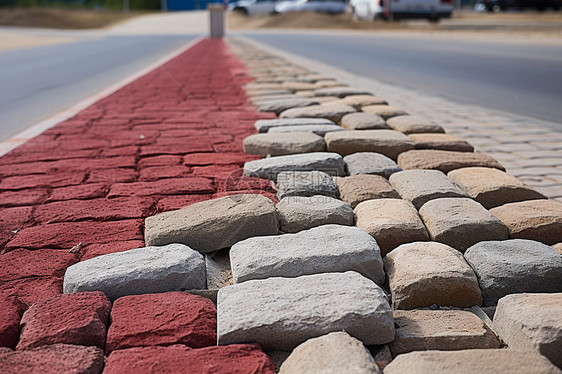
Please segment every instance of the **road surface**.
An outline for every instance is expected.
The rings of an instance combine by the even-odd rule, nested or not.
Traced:
[[[160,35],[156,36],[138,35],[129,36],[117,35],[96,34],[78,37],[74,42],[9,51],[0,52],[0,141],[7,139],[35,124],[110,86],[152,64],[194,39],[196,35]]]
[[[562,47],[558,45],[535,45],[530,42],[515,42],[508,37],[503,41],[488,41],[484,35],[483,42],[465,38],[452,39],[429,35],[423,36],[352,33],[334,33],[266,32],[255,31],[242,34],[247,37],[274,47],[348,71],[357,75],[378,80],[388,84],[395,84],[451,99],[460,103],[474,104],[558,123],[562,123]]]

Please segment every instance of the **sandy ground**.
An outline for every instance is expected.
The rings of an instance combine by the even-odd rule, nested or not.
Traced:
[[[75,40],[75,38],[69,37],[46,36],[22,34],[12,31],[0,30],[0,37],[1,41],[0,46],[0,51],[4,51],[20,49],[45,45],[49,45],[69,42]]]
[[[494,14],[467,12],[455,13],[452,19],[443,20],[437,24],[424,21],[407,21],[391,23],[379,20],[373,22],[353,20],[349,14],[332,15],[313,13],[298,13],[257,17],[248,17],[238,14],[231,13],[227,15],[227,29],[232,32],[256,30],[260,32],[271,30],[289,32],[301,32],[305,29],[309,32],[316,30],[320,32],[364,32],[387,36],[408,34],[412,37],[422,37],[465,38],[485,40],[494,39],[534,42],[544,44],[562,44],[562,12],[535,12]],[[209,17],[206,11],[156,13],[121,19],[115,18],[112,25],[87,32],[101,35],[135,35],[148,34],[157,35],[186,34],[209,35]],[[39,29],[35,32],[15,27],[1,27],[0,32],[0,51],[75,41],[78,34],[76,30],[43,32]]]

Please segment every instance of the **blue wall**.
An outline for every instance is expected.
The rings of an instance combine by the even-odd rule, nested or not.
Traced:
[[[167,0],[167,7],[168,11],[191,10],[203,10],[207,8],[207,4],[214,3],[222,3],[222,1],[212,0]]]

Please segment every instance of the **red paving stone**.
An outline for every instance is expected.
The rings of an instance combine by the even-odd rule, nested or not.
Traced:
[[[207,39],[165,64],[165,69],[156,69],[26,143],[0,158],[0,250],[3,254],[0,258],[0,297],[4,319],[9,324],[0,326],[8,332],[4,344],[13,348],[17,341],[18,324],[23,308],[61,294],[64,270],[77,261],[143,246],[143,219],[158,212],[176,209],[207,199],[241,192],[262,194],[276,201],[270,182],[241,176],[243,163],[260,157],[243,154],[242,141],[245,136],[256,133],[253,124],[257,119],[275,118],[272,113],[260,113],[248,102],[241,86],[250,80],[243,65],[231,54],[224,41]],[[257,346],[245,345],[191,349],[182,344],[169,347],[134,348],[115,351],[109,358],[107,370],[119,370],[132,359],[149,368],[151,360],[161,367],[173,370],[175,364],[201,372],[216,372],[216,368],[237,372],[273,373],[273,365]],[[56,316],[37,315],[54,326]],[[29,360],[44,353],[29,353]],[[66,346],[52,346],[54,350],[66,350]],[[201,345],[214,344],[214,337]],[[76,253],[68,252],[79,244]],[[69,354],[69,363],[76,358]]]
[[[133,347],[182,344],[194,348],[199,348],[216,345],[217,336],[216,332],[217,322],[216,308],[211,300],[203,297],[182,292],[167,292],[167,293],[136,295],[121,297],[114,302],[111,314],[111,325],[108,331],[106,348],[106,352]]]
[[[275,374],[273,362],[255,345],[241,344],[233,345],[192,349],[182,345],[175,345],[167,347],[154,346],[150,347],[122,349],[112,352],[107,359],[104,374],[149,374],[157,372],[210,374],[221,373],[244,374],[250,373],[255,374]]]

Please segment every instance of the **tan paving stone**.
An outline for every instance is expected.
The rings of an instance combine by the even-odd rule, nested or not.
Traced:
[[[562,241],[562,204],[551,200],[531,200],[527,201],[506,204],[502,206],[491,209],[490,212],[504,223],[508,227],[510,238],[516,238],[536,240],[551,245]]]
[[[447,176],[453,180],[474,199],[484,206],[487,210],[507,203],[527,200],[542,199],[546,197],[525,184],[516,178],[502,171],[493,168],[473,167],[452,170]]]
[[[325,139],[327,148],[329,152],[335,152],[344,156],[359,152],[373,152],[380,153],[394,160],[403,152],[413,149],[413,144],[406,136],[399,132],[392,130],[352,130],[326,134]]]
[[[360,203],[368,200],[384,198],[392,198],[399,199],[400,195],[396,191],[386,179],[377,175],[353,175],[348,177],[339,177],[335,178],[335,182],[338,189],[340,198],[344,201],[350,204],[353,209]]]
[[[416,149],[429,149],[464,152],[474,152],[474,147],[470,143],[459,137],[447,134],[424,134],[411,134],[408,136],[414,143]]]
[[[398,310],[393,312],[396,328],[395,340],[389,345],[394,357],[401,354],[413,351],[438,350],[453,350],[495,348],[500,348],[500,342],[493,332],[483,323],[481,319],[471,312],[458,310],[416,310],[406,311]]]
[[[406,200],[385,198],[365,201],[357,205],[354,210],[356,221],[356,226],[372,235],[379,245],[383,256],[402,244],[411,242],[428,240],[429,236],[414,206]]]
[[[398,158],[398,165],[404,169],[435,169],[447,173],[452,170],[467,167],[474,167],[478,166],[485,167],[492,167],[501,170],[505,170],[501,164],[490,156],[485,154],[465,152],[458,152],[435,150],[412,150],[400,154]]]
[[[394,309],[412,309],[430,306],[434,304],[439,306],[470,307],[477,305],[482,305],[482,296],[475,273],[464,259],[461,253],[447,245],[435,242],[415,242],[402,245],[386,255],[384,262],[389,282],[389,286],[392,296],[392,304]]]

